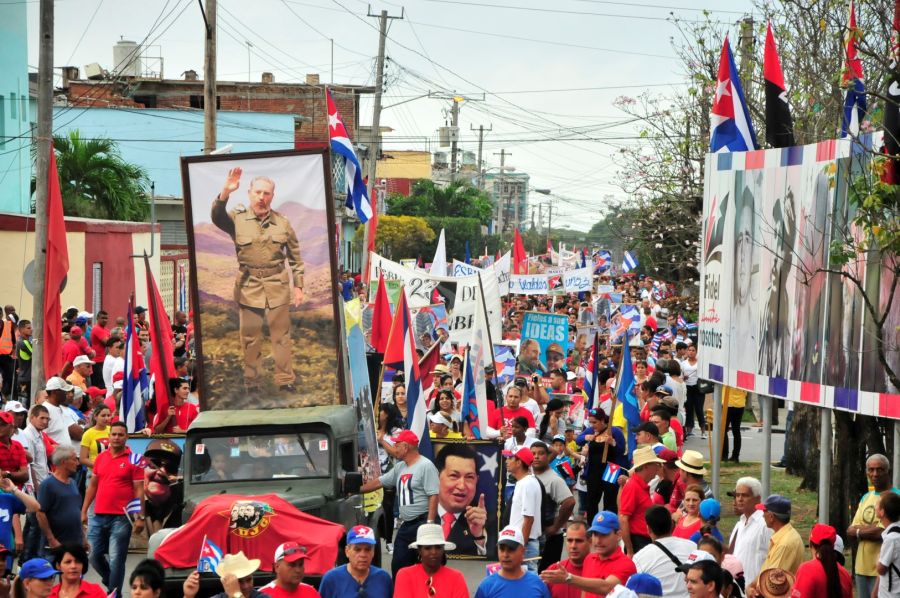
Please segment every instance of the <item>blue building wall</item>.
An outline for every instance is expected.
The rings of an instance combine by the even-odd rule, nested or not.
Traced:
[[[123,159],[146,169],[158,195],[182,197],[180,157],[203,154],[203,111],[159,109],[103,108],[76,108],[56,107],[54,111],[54,135],[63,135],[77,128],[83,138],[107,137],[116,141]],[[287,114],[220,112],[217,119],[217,132],[218,148],[233,143],[233,152],[266,151],[290,149],[294,148],[294,116]]]
[[[0,2],[0,212],[24,214],[30,210],[30,181],[31,171],[30,140],[31,116],[28,98],[29,94],[28,80],[26,2]]]

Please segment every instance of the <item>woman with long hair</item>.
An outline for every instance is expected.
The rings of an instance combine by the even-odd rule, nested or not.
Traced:
[[[382,474],[388,472],[393,466],[395,455],[394,443],[390,439],[406,427],[406,422],[395,405],[391,403],[381,403],[379,410],[379,420],[377,428],[378,451]],[[394,489],[385,487],[383,491],[382,507],[384,515],[383,537],[386,538],[388,551],[392,553],[392,542],[394,527],[396,493]]]
[[[394,387],[392,395],[393,403],[399,411],[402,417],[404,422],[407,421],[408,415],[408,407],[406,397],[406,388],[402,384]],[[403,428],[406,428],[405,424]]]
[[[554,437],[560,434],[564,435],[566,427],[565,417],[566,411],[566,406],[560,399],[554,398],[547,403],[544,414],[539,425],[537,438],[549,445],[552,444]]]
[[[852,598],[852,585],[850,573],[841,565],[837,561],[838,556],[834,548],[837,535],[835,529],[831,526],[817,523],[813,526],[810,536],[810,548],[814,558],[801,564],[797,571],[792,596],[798,598],[815,598],[827,596],[831,598]]]
[[[99,453],[108,446],[109,430],[109,424],[112,417],[112,413],[109,407],[104,403],[100,403],[94,407],[91,416],[92,426],[85,431],[81,439],[80,454],[80,463],[92,471],[94,461]]]
[[[704,493],[703,488],[698,485],[694,484],[686,488],[683,503],[684,507],[680,517],[677,517],[672,536],[690,540],[694,533],[700,530],[703,524],[702,518],[700,514],[700,504],[703,499]]]
[[[51,590],[49,598],[107,598],[107,592],[98,584],[88,582],[82,578],[88,570],[88,555],[83,545],[77,544],[66,544],[57,548],[54,552],[54,565],[60,574],[60,580]]]
[[[579,437],[578,442],[582,447],[582,453],[587,459],[583,476],[587,486],[587,502],[582,507],[586,514],[588,521],[592,521],[600,509],[599,504],[602,498],[604,511],[618,512],[617,500],[619,484],[606,482],[602,478],[607,467],[611,462],[621,467],[623,471],[628,469],[625,438],[619,428],[610,426],[609,417],[606,412],[599,408],[591,410],[588,414],[589,428]]]
[[[430,412],[433,414],[442,412],[450,415],[450,420],[453,425],[450,431],[457,432],[461,432],[461,417],[460,413],[456,408],[456,402],[453,390],[446,388],[441,388],[432,404]]]

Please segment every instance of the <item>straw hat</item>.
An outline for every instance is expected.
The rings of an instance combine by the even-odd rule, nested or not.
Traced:
[[[652,447],[646,446],[634,450],[633,455],[633,466],[631,472],[642,466],[651,463],[657,463],[662,464],[666,462],[658,458]]]
[[[442,527],[436,524],[423,524],[418,527],[416,541],[409,544],[409,548],[414,549],[423,546],[441,546],[446,550],[451,551],[457,548],[455,544],[445,540]]]
[[[705,470],[703,466],[704,462],[703,456],[700,452],[693,450],[685,450],[681,458],[676,462],[676,466],[686,472],[691,474],[703,476],[705,474]]]
[[[757,586],[759,592],[765,598],[784,598],[790,596],[795,580],[795,576],[788,571],[781,569],[768,569],[761,572],[758,579]]]
[[[261,559],[248,559],[244,554],[242,550],[235,554],[227,554],[215,568],[216,574],[224,578],[227,574],[232,574],[239,579],[246,577],[257,571],[261,563]]]

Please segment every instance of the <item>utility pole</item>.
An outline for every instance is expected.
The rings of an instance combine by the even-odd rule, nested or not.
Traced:
[[[216,28],[217,0],[207,0],[204,15],[206,30],[204,66],[204,153],[209,154],[216,149],[217,142],[216,119],[217,110],[216,71],[216,44],[217,37]],[[248,92],[248,105],[249,103],[249,90]]]
[[[377,159],[380,149],[380,119],[382,108],[382,98],[384,83],[384,68],[387,25],[389,19],[403,19],[404,13],[399,16],[389,16],[387,10],[382,10],[379,15],[372,14],[370,6],[366,16],[379,18],[379,34],[378,53],[376,61],[376,74],[372,128],[372,137],[369,141],[367,171],[368,178],[367,191],[373,207],[373,213],[377,214],[379,210],[377,199],[374,194]],[[365,226],[364,231],[364,240],[363,279],[367,281],[368,269],[369,226]]]
[[[34,291],[33,317],[32,321],[35,339],[33,343],[31,374],[31,383],[32,395],[46,383],[44,368],[44,308],[46,296],[45,281],[48,214],[48,193],[50,154],[52,150],[52,105],[53,83],[54,19],[54,0],[40,0],[38,94],[36,176],[35,214]]]
[[[484,131],[492,131],[492,124],[486,130],[483,125],[479,125],[478,130],[479,135],[477,160],[478,176],[478,189],[483,191],[484,185],[483,177],[484,173],[482,156]],[[474,131],[476,129],[470,124],[470,130]]]
[[[451,153],[450,176],[451,184],[454,180],[457,172],[458,156],[457,157],[459,130],[458,126],[459,112],[459,105],[463,98],[459,97],[454,97],[452,100],[451,115],[451,125],[455,133],[452,137],[451,142]]]
[[[749,16],[743,18],[740,23],[739,51],[741,62],[739,68],[742,86],[744,91],[745,97],[751,97],[751,77],[753,66],[752,60],[753,56],[753,48],[755,40],[753,34],[754,18]]]
[[[505,173],[505,158],[513,154],[507,153],[503,148],[502,148],[500,153],[493,153],[500,156],[500,190],[497,194],[498,218],[498,227],[501,238],[504,231],[505,221],[505,215],[504,213],[506,209],[504,193]]]
[[[548,217],[547,236],[548,243],[551,237],[552,214],[552,204],[548,202]]]

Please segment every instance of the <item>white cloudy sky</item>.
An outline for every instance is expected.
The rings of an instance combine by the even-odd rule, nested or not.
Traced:
[[[248,80],[248,40],[251,78],[258,81],[261,71],[273,71],[277,82],[303,81],[306,73],[320,73],[323,83],[331,80],[331,38],[334,42],[334,82],[373,85],[378,20],[366,17],[367,10],[405,16],[389,25],[386,107],[381,124],[395,130],[385,138],[385,149],[436,149],[436,129],[444,124],[450,102],[423,96],[430,92],[449,92],[484,100],[463,103],[460,114],[462,149],[477,150],[476,136],[469,126],[493,126],[485,138],[484,155],[489,166],[498,166],[501,147],[512,153],[506,163],[530,174],[532,187],[551,189],[551,197],[532,194],[532,201],[554,201],[554,227],[564,223],[584,231],[598,220],[606,194],[621,199],[613,156],[622,145],[635,143],[633,125],[621,124],[625,116],[612,104],[617,96],[650,92],[663,94],[684,82],[669,41],[677,29],[666,17],[699,18],[701,9],[713,10],[714,19],[733,24],[751,9],[750,0],[522,0],[435,0],[381,1],[370,5],[363,0],[219,0],[219,80]],[[177,78],[188,68],[202,73],[204,28],[198,0],[56,0],[55,66],[99,63],[107,69],[113,66],[112,46],[122,37],[140,42],[147,37],[164,59],[166,78]],[[37,1],[29,2],[29,65],[37,66]],[[371,122],[371,99],[362,104],[362,124]]]

